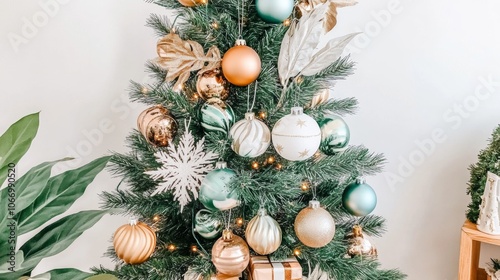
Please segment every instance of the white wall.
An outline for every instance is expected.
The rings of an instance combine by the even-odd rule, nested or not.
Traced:
[[[409,275],[410,280],[449,280],[457,278],[460,227],[465,219],[464,213],[469,199],[465,194],[468,177],[467,165],[475,162],[477,153],[484,147],[493,129],[500,121],[500,57],[499,50],[500,18],[496,16],[500,6],[498,1],[371,0],[363,2],[356,7],[340,9],[338,35],[356,31],[365,31],[350,47],[357,65],[356,74],[336,87],[334,96],[342,97],[355,96],[361,101],[358,115],[345,118],[350,125],[354,144],[364,144],[374,151],[386,153],[388,161],[386,173],[368,180],[378,193],[379,203],[375,212],[388,218],[388,233],[376,241],[384,268],[398,267]],[[0,132],[23,115],[41,110],[41,126],[35,142],[19,167],[24,171],[39,162],[69,156],[78,156],[74,166],[80,165],[113,150],[123,152],[125,137],[135,125],[135,120],[142,107],[127,102],[126,91],[130,79],[141,81],[145,76],[143,63],[154,56],[156,39],[152,31],[144,26],[149,12],[164,12],[159,8],[141,1],[96,1],[60,0],[57,11],[48,16],[45,24],[40,3],[54,3],[55,0],[23,1],[5,0],[0,3],[0,95]],[[43,260],[36,272],[59,267],[75,267],[85,270],[94,265],[112,265],[108,259],[102,257],[113,231],[126,221],[127,217],[105,217],[100,223],[87,232],[62,254]],[[97,208],[99,192],[115,188],[119,180],[102,173],[70,211]],[[112,122],[112,129],[90,143],[86,135],[95,133],[103,120]],[[25,19],[33,23],[33,15],[41,26],[32,33],[22,33]],[[14,33],[25,37],[25,42],[14,46],[9,39]],[[500,257],[500,251],[490,248],[483,256],[484,261],[490,255]]]

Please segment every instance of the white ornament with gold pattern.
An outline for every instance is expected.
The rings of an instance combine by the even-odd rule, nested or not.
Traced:
[[[306,160],[313,156],[317,151],[320,145],[321,139],[321,131],[319,126],[313,118],[303,113],[303,107],[291,107],[291,114],[285,116],[276,123],[272,131],[272,139],[273,145],[277,152],[284,158],[291,161],[301,161]]]

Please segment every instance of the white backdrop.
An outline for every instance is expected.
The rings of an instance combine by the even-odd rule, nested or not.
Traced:
[[[457,279],[460,228],[465,218],[464,213],[469,199],[465,193],[469,175],[466,167],[474,162],[480,149],[484,148],[493,129],[500,121],[500,58],[499,49],[500,19],[497,15],[500,2],[492,0],[475,1],[427,0],[366,0],[355,7],[341,9],[337,35],[359,31],[365,32],[350,45],[351,56],[357,63],[357,71],[352,77],[339,83],[332,94],[337,97],[356,96],[360,102],[360,109],[357,115],[345,118],[351,127],[353,144],[363,144],[374,151],[386,153],[388,161],[385,173],[368,180],[378,193],[379,203],[375,213],[388,218],[388,233],[382,238],[374,240],[379,249],[380,259],[386,268],[400,267],[413,280],[446,280]],[[40,162],[70,156],[77,158],[72,165],[62,166],[58,170],[79,166],[113,150],[125,152],[124,139],[135,125],[136,117],[144,107],[128,103],[126,92],[130,79],[140,81],[145,78],[143,63],[155,56],[155,35],[144,23],[151,12],[164,13],[164,9],[139,1],[117,1],[49,0],[27,1],[5,0],[0,3],[0,115],[0,132],[24,115],[41,110],[41,124],[37,138],[20,165],[21,173]],[[105,217],[62,254],[43,260],[36,273],[59,267],[75,267],[84,270],[99,263],[112,268],[112,263],[102,256],[115,229],[127,221],[128,217]],[[103,172],[88,189],[84,196],[70,208],[71,212],[99,207],[98,192],[115,188],[119,180]],[[500,257],[500,252],[489,247],[482,257],[485,262],[490,255]]]

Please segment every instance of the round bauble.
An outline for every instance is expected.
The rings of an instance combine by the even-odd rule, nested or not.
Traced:
[[[167,109],[159,105],[147,109],[140,114],[137,121],[138,129],[148,142],[156,146],[160,147],[164,147],[168,146],[175,136],[178,129],[178,125],[176,121],[169,113]]]
[[[216,241],[212,248],[212,261],[218,272],[219,272],[228,276],[233,276],[238,275],[247,268],[250,258],[249,250],[248,246],[242,238],[233,234],[231,230],[224,230],[221,238]]]
[[[260,74],[261,70],[261,61],[259,56],[256,51],[246,45],[245,40],[237,40],[236,44],[225,53],[222,62],[222,70],[225,77],[231,84],[238,86],[247,86],[256,80]]]
[[[218,236],[222,228],[222,224],[220,220],[215,219],[213,213],[205,209],[201,209],[203,210],[198,211],[195,217],[195,231],[203,237],[207,239],[212,239]]]
[[[324,104],[328,102],[330,98],[330,90],[328,89],[324,89],[319,91],[313,96],[313,98],[311,101],[310,107],[313,108],[318,106],[322,104]]]
[[[247,226],[245,233],[245,236],[249,246],[257,253],[261,255],[267,255],[272,253],[277,250],[281,243],[282,239],[282,232],[280,227],[276,220],[269,216],[265,209],[260,209],[257,216],[252,219]]]
[[[194,6],[206,4],[208,0],[178,0],[180,4],[184,5],[182,6],[192,7]]]
[[[276,123],[272,131],[272,139],[273,145],[277,152],[284,158],[291,161],[303,161],[313,156],[317,151],[320,145],[321,139],[321,133],[320,128],[315,120],[309,116],[303,113],[303,107],[293,107],[291,110],[291,114],[285,116]]]
[[[206,102],[201,108],[201,123],[206,132],[221,132],[227,134],[230,129],[235,121],[235,115],[233,109],[227,104],[220,100],[213,99]]]
[[[221,73],[220,69],[217,69],[205,72],[198,76],[197,85],[197,91],[200,97],[206,100],[216,99],[225,100],[228,98],[229,94],[228,83]]]
[[[245,113],[245,119],[238,122],[230,129],[230,136],[232,139],[232,143],[231,147],[235,153],[243,157],[253,158],[261,155],[265,153],[271,142],[271,133],[266,124],[255,118],[255,113]]]
[[[371,213],[375,209],[377,202],[377,197],[375,192],[371,186],[367,184],[362,180],[358,180],[354,183],[349,185],[344,191],[342,197],[342,202],[344,207],[347,211],[353,215],[358,216],[365,216]]]
[[[118,228],[114,234],[113,241],[114,248],[117,256],[126,263],[131,264],[139,264],[147,261],[154,251],[156,246],[156,234],[149,226],[144,223],[131,220],[129,224],[124,225]]]
[[[352,232],[346,236],[346,238],[349,244],[348,249],[348,255],[352,257],[358,256],[369,257],[377,257],[377,250],[375,246],[367,239],[363,235],[361,226],[355,225]]]
[[[295,232],[300,241],[305,245],[309,247],[316,248],[324,247],[325,246],[332,241],[335,234],[335,221],[328,211],[320,207],[320,203],[314,200],[309,202],[309,206],[300,211],[295,220],[294,227]]]
[[[259,16],[265,21],[269,23],[281,23],[289,18],[294,8],[294,0],[256,0],[256,9]]]
[[[226,162],[218,162],[215,169],[209,172],[203,180],[201,184],[199,198],[200,202],[208,209],[213,211],[222,210],[229,210],[239,205],[239,196],[236,192],[229,189],[229,182],[237,175],[234,171],[228,168]]]
[[[318,122],[321,130],[321,139],[320,150],[327,155],[333,155],[339,152],[343,151],[347,148],[350,138],[350,132],[349,128],[347,124],[341,117],[331,115],[326,117]]]

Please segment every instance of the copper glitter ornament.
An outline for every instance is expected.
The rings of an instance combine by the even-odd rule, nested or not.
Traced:
[[[222,70],[225,77],[229,82],[237,86],[247,86],[256,80],[260,74],[261,70],[261,61],[259,56],[256,51],[246,45],[246,40],[237,40],[235,46],[228,50],[225,54],[222,60]]]
[[[172,117],[167,109],[160,105],[151,107],[142,112],[138,118],[137,125],[138,125],[138,129],[148,142],[156,146],[160,147],[164,147],[168,146],[175,136],[178,129],[178,125],[174,118]]]
[[[180,4],[184,5],[182,6],[193,7],[197,5],[201,5],[206,4],[208,0],[178,0]]]
[[[213,246],[212,251],[212,262],[220,273],[230,276],[237,276],[247,268],[250,258],[249,248],[245,241],[240,237],[233,234],[231,230],[225,229],[222,236]]]
[[[113,238],[113,243],[116,255],[126,263],[131,264],[139,264],[147,261],[154,251],[156,246],[156,234],[149,226],[144,223],[131,220],[129,224],[124,225],[117,229]]]
[[[309,247],[316,248],[320,248],[326,246],[331,241],[332,241],[335,234],[335,221],[328,211],[320,207],[319,201],[314,200],[309,202],[309,206],[300,211],[295,220],[294,227],[296,235],[303,244]]]
[[[206,100],[216,99],[225,100],[228,98],[229,94],[228,83],[224,77],[219,69],[209,71],[205,72],[198,77],[197,84],[197,91],[200,97]]]

